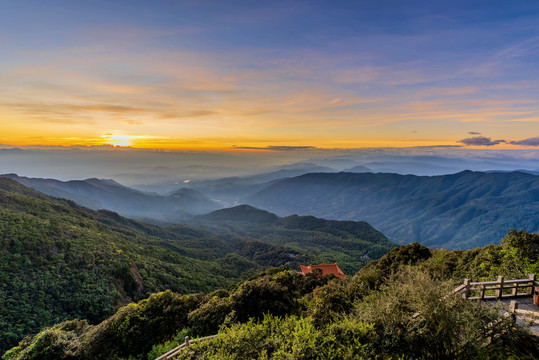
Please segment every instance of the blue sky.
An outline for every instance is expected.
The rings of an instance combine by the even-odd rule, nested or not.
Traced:
[[[221,149],[274,146],[315,146],[321,148],[396,147],[450,145],[493,148],[539,147],[539,1],[120,1],[4,1],[0,21],[0,99],[0,143],[15,145],[97,145],[108,143],[141,147],[183,149]]]

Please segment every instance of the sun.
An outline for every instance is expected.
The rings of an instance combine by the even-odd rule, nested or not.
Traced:
[[[102,136],[102,137],[107,144],[110,144],[116,146],[131,146],[134,139],[139,138],[136,136],[122,135],[118,135],[109,134]]]

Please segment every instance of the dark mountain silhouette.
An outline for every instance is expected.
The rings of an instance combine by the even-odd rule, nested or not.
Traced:
[[[48,179],[20,177],[14,174],[0,175],[11,179],[49,195],[74,201],[80,205],[94,209],[105,209],[117,212],[122,215],[133,218],[156,219],[168,221],[175,221],[189,217],[193,214],[200,214],[220,208],[220,205],[201,194],[193,190],[182,189],[177,191],[170,196],[165,196],[139,191],[122,185],[112,180],[94,179],[63,181]]]
[[[393,242],[404,243],[419,242],[429,246],[462,249],[498,242],[510,228],[519,228],[532,232],[539,231],[539,176],[520,172],[503,173],[499,172],[489,173],[464,171],[453,175],[433,176],[421,176],[380,173],[365,173],[309,174],[277,182],[249,198],[247,203],[274,212],[281,216],[292,214],[311,215],[328,219],[365,220],[387,235]]]
[[[205,215],[199,215],[194,219],[205,221],[232,221],[241,222],[258,223],[270,225],[278,222],[280,217],[267,211],[261,210],[248,205],[240,205],[235,207],[218,210]]]

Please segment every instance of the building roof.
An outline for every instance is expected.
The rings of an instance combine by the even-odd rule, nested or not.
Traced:
[[[322,275],[332,274],[337,277],[344,279],[346,276],[338,266],[336,261],[334,264],[328,264],[310,265],[308,266],[300,265],[301,273],[303,274],[312,273],[313,269],[319,269],[322,271]]]

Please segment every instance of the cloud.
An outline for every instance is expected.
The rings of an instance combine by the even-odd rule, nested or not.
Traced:
[[[506,142],[506,140],[491,140],[491,138],[489,137],[477,136],[475,137],[467,138],[457,141],[467,146],[491,146]]]
[[[539,146],[539,137],[535,137],[526,139],[522,140],[516,141],[512,141],[509,143],[515,145],[530,146]]]
[[[479,132],[470,131],[468,134],[473,135],[481,135],[481,133]]]
[[[273,146],[259,147],[239,146],[233,145],[233,148],[238,149],[260,150],[284,151],[292,151],[301,150],[316,149],[316,147],[314,146]]]
[[[419,149],[426,150],[430,149],[434,150],[439,149],[449,149],[454,148],[456,149],[464,147],[461,145],[427,145],[425,146],[416,146],[408,148],[409,149]]]

